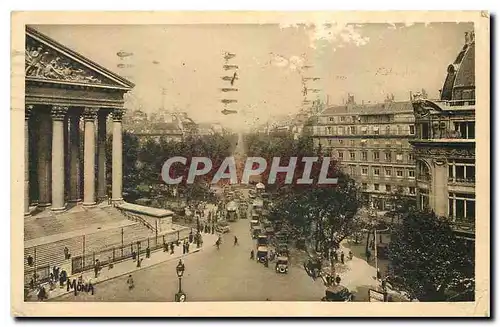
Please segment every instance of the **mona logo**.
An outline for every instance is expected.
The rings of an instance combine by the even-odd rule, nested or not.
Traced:
[[[92,283],[87,283],[83,284],[81,283],[77,283],[77,279],[73,279],[71,283],[68,279],[67,286],[67,290],[69,293],[72,289],[74,292],[75,297],[79,292],[82,292],[91,293],[91,295],[94,295],[94,289]]]

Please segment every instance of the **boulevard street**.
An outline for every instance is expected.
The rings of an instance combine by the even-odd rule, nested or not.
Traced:
[[[200,252],[189,255],[183,260],[186,268],[182,282],[182,289],[187,295],[187,301],[319,301],[324,294],[325,287],[320,279],[313,281],[302,268],[303,259],[295,258],[292,252],[291,263],[288,274],[279,274],[274,271],[274,262],[270,263],[268,269],[250,258],[250,251],[255,248],[255,241],[250,237],[249,219],[241,219],[230,224],[231,232],[222,236],[223,241],[219,251],[215,246],[209,246]],[[174,301],[174,295],[178,290],[178,280],[175,270],[178,260],[172,260],[149,268],[137,271],[133,276],[136,287],[130,291],[127,286],[127,275],[95,285],[95,295],[80,293],[77,296],[70,294],[54,299],[56,301],[115,301],[119,302],[134,301]],[[239,245],[233,245],[235,236],[237,236]]]

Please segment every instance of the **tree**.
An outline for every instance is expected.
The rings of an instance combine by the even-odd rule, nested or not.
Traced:
[[[355,232],[358,225],[356,214],[362,203],[361,192],[352,179],[347,175],[337,170],[338,185],[326,187],[316,187],[289,194],[289,196],[284,198],[272,209],[271,214],[273,220],[284,219],[298,231],[302,237],[312,237],[315,241],[316,250],[325,249],[329,247],[334,248],[338,248],[340,244],[346,237],[351,235]],[[314,225],[315,235],[310,235]]]
[[[412,298],[422,301],[445,301],[463,299],[474,300],[474,246],[461,239],[457,238],[448,221],[444,218],[438,218],[433,212],[422,212],[413,210],[409,213],[398,227],[393,231],[392,240],[389,246],[389,257],[391,265],[391,283],[397,288],[405,292]]]
[[[391,225],[396,223],[400,223],[408,214],[416,209],[416,200],[415,198],[405,194],[402,187],[399,187],[392,193],[388,199],[388,204],[389,202],[391,209],[385,215],[391,218]]]

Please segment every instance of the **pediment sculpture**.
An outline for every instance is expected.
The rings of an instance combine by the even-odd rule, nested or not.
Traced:
[[[98,76],[99,75],[86,67],[68,58],[51,48],[42,44],[27,36],[26,38],[25,71],[26,77],[31,77],[43,79],[96,84],[109,84],[104,79]]]

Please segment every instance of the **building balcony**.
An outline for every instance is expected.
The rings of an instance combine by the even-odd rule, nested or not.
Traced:
[[[448,181],[449,183],[458,184],[475,184],[475,177],[471,178],[449,178]]]
[[[475,220],[469,219],[455,218],[455,220],[451,222],[452,227],[454,231],[462,233],[471,234],[475,234]]]

